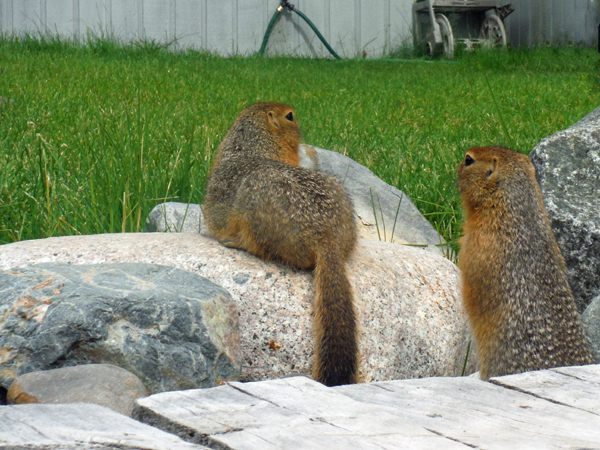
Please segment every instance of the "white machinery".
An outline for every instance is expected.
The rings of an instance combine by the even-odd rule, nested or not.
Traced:
[[[496,46],[507,46],[507,37],[503,22],[504,18],[514,11],[514,6],[510,4],[500,5],[501,1],[491,0],[415,0],[412,10],[413,20],[413,35],[416,48],[420,48],[431,55],[441,54],[447,58],[452,58],[456,42],[463,42],[466,48],[470,49],[477,45]]]

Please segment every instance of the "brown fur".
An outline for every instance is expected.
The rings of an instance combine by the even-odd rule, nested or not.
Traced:
[[[561,366],[589,364],[593,361],[567,279],[565,264],[552,232],[544,207],[541,192],[535,177],[535,170],[529,158],[512,150],[495,147],[469,149],[458,170],[460,191],[462,196],[466,219],[459,257],[459,266],[462,272],[463,300],[478,348],[481,378]]]
[[[224,246],[243,249],[262,258],[279,261],[301,269],[315,269],[315,361],[312,377],[329,386],[356,382],[358,351],[352,289],[346,274],[346,264],[356,245],[356,228],[352,206],[346,193],[333,177],[299,167],[299,127],[292,107],[275,103],[260,103],[251,106],[240,113],[219,147],[215,163],[209,175],[204,207],[204,212],[208,228]]]

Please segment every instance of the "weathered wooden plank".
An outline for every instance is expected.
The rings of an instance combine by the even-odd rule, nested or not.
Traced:
[[[32,450],[53,448],[68,449],[86,449],[119,448],[125,450],[201,450],[205,447],[186,442],[174,436],[103,407],[91,404],[29,404],[21,405],[0,406],[0,448],[25,448]]]
[[[183,391],[158,394],[139,400],[133,417],[163,429],[212,446],[224,445],[233,449],[293,449],[329,450],[336,448],[369,449],[392,449],[396,448],[427,449],[433,448],[456,449],[467,449],[464,445],[441,437],[410,421],[401,418],[390,408],[357,402],[303,376],[252,383],[236,383],[211,389]]]
[[[590,366],[591,370],[584,367],[574,367],[523,373],[519,374],[494,378],[489,380],[495,384],[529,393],[542,398],[600,415],[600,366]]]
[[[588,382],[593,383],[600,384],[600,363],[595,365],[577,366],[555,368],[550,370],[557,372],[579,378]]]
[[[273,425],[233,433],[218,437],[218,442],[236,450],[270,450],[293,449],[328,450],[341,449],[364,450],[394,450],[407,448],[411,449],[460,449],[467,450],[468,447],[445,439],[428,432],[424,435],[404,436],[389,429],[381,434],[376,433],[364,434],[359,430],[351,432],[315,420],[309,426],[291,426]]]
[[[217,388],[167,392],[140,399],[136,402],[138,406],[134,409],[133,417],[139,420],[180,435],[193,433],[192,439],[196,442],[201,442],[207,435],[224,434],[240,429],[259,426],[265,421],[269,423],[292,422],[297,418],[295,414],[287,410],[283,410],[275,405],[248,395],[230,386],[221,386]]]
[[[401,415],[427,429],[476,448],[495,449],[534,449],[595,448],[600,440],[600,416],[588,412],[554,403],[530,395],[505,388],[473,378],[430,378],[417,380],[407,380],[373,383],[369,385],[344,386],[333,389],[358,401],[392,407]]]

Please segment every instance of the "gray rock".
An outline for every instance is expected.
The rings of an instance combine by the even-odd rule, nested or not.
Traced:
[[[592,299],[600,293],[600,123],[600,107],[568,129],[559,132],[541,141],[529,155],[536,169],[537,177],[543,194],[545,206],[557,241],[567,265],[569,280],[579,311],[582,312]]]
[[[592,300],[582,315],[582,321],[585,333],[590,343],[595,363],[600,363],[600,295]]]
[[[49,404],[56,403],[92,403],[107,407],[121,414],[131,416],[135,399],[149,395],[139,378],[127,370],[109,364],[90,364],[36,372],[32,372],[19,376],[12,384],[8,392],[8,404],[39,403]]]
[[[243,251],[223,247],[214,238],[196,233],[131,233],[87,236],[72,236],[14,243],[0,246],[0,269],[7,266],[15,267],[49,260],[64,263],[157,262],[195,272],[228,290],[235,301],[240,315],[239,319],[243,360],[243,380],[263,380],[297,373],[311,375],[313,350],[312,305],[314,294],[312,273],[259,259]],[[359,239],[358,248],[348,266],[349,277],[353,287],[359,324],[360,369],[362,381],[371,381],[461,374],[470,331],[460,302],[458,269],[450,260],[415,247]]]
[[[204,232],[206,227],[200,205],[194,204],[171,202],[160,204],[153,208],[146,220],[146,230],[149,232]]]
[[[215,385],[222,379],[236,379],[239,375],[241,361],[237,312],[229,294],[223,289],[207,280],[185,271],[151,264],[62,265],[44,264],[0,272],[0,384],[8,389],[14,378],[30,372],[91,363],[110,363],[130,371],[140,378],[150,393]],[[105,235],[111,238],[104,245],[108,254],[117,250],[117,235]],[[74,256],[80,257],[86,249],[80,248]]]
[[[396,188],[387,184],[368,169],[346,156],[339,153],[307,145],[301,145],[300,151],[301,157],[301,166],[324,172],[334,176],[345,188],[353,202],[359,224],[369,229],[370,236],[360,236],[367,239],[401,243],[424,248],[442,256],[445,250],[446,243],[431,224],[419,211],[408,196]]]
[[[78,404],[46,405],[40,404],[0,406],[0,447],[9,450],[129,450],[207,450],[207,447],[186,442],[174,435],[142,423],[98,405],[78,403]]]

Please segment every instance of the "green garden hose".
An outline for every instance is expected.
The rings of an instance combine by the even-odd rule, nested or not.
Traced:
[[[311,28],[329,51],[336,59],[340,60],[342,59],[332,48],[309,18],[300,11],[296,9],[294,5],[290,4],[287,0],[283,0],[274,14],[267,28],[259,53],[260,56],[263,56],[269,38],[275,23],[281,13],[286,8],[293,11],[301,17]]]

